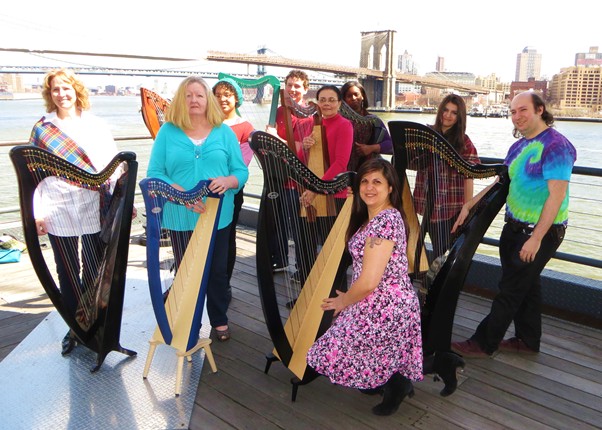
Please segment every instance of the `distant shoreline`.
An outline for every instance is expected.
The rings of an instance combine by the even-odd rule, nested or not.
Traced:
[[[424,111],[407,109],[386,110],[383,108],[371,108],[367,110],[370,112],[379,113],[387,112],[385,113],[397,113],[404,114],[408,113],[419,114],[436,114],[436,111],[422,110]],[[554,116],[554,121],[564,121],[581,122],[602,123],[602,117],[572,117]]]

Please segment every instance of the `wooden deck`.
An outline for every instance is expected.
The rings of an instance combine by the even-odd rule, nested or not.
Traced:
[[[460,386],[454,395],[444,398],[438,394],[443,385],[429,378],[415,385],[416,395],[411,399],[406,399],[397,413],[389,417],[377,417],[369,410],[381,397],[363,395],[354,390],[333,385],[325,378],[319,378],[307,385],[300,387],[296,402],[291,402],[291,373],[279,363],[274,363],[269,373],[265,374],[265,355],[271,351],[272,345],[264,321],[255,278],[255,239],[253,230],[240,230],[238,237],[238,258],[233,281],[233,299],[229,313],[232,339],[224,343],[213,342],[212,348],[219,371],[211,374],[208,364],[204,366],[189,425],[193,429],[382,429],[386,428],[461,429],[592,429],[602,428],[602,331],[551,317],[544,317],[544,335],[540,354],[527,356],[500,353],[492,359],[468,359],[466,369],[460,377]],[[0,265],[0,356],[1,360],[53,309],[31,267],[25,254],[19,264]],[[460,301],[454,328],[454,338],[463,339],[470,335],[489,308],[490,300],[464,293]],[[130,262],[140,261],[139,249],[130,253]]]

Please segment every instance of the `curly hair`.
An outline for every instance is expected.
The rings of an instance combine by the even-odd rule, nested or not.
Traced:
[[[72,70],[62,68],[53,70],[52,70],[45,75],[43,85],[42,96],[45,102],[46,112],[49,113],[58,111],[58,108],[52,98],[52,86],[54,78],[59,78],[71,85],[75,91],[76,95],[76,107],[81,110],[87,110],[90,108],[89,93],[83,82],[78,78]]]

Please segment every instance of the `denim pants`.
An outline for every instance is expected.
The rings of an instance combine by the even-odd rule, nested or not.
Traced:
[[[523,340],[527,346],[534,350],[539,351],[542,331],[541,316],[541,273],[562,242],[565,228],[561,226],[552,226],[542,240],[540,247],[533,262],[524,262],[519,258],[519,253],[523,245],[530,237],[530,231],[517,227],[511,223],[506,223],[502,231],[499,250],[502,269],[502,276],[498,285],[499,291],[493,300],[492,306],[489,314],[479,325],[472,339],[478,342],[482,349],[489,354],[496,351],[512,321],[515,324],[515,336]]]

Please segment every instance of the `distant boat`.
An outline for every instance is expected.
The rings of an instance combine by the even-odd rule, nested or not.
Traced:
[[[17,93],[5,91],[0,91],[0,100],[21,100],[34,99],[38,99],[42,98],[41,93],[30,92],[24,93]]]
[[[419,106],[397,106],[394,110],[394,112],[409,113],[422,113],[423,111],[423,107]]]
[[[485,116],[485,112],[482,106],[480,105],[473,105],[473,106],[469,112],[469,116],[474,117],[483,117]]]

